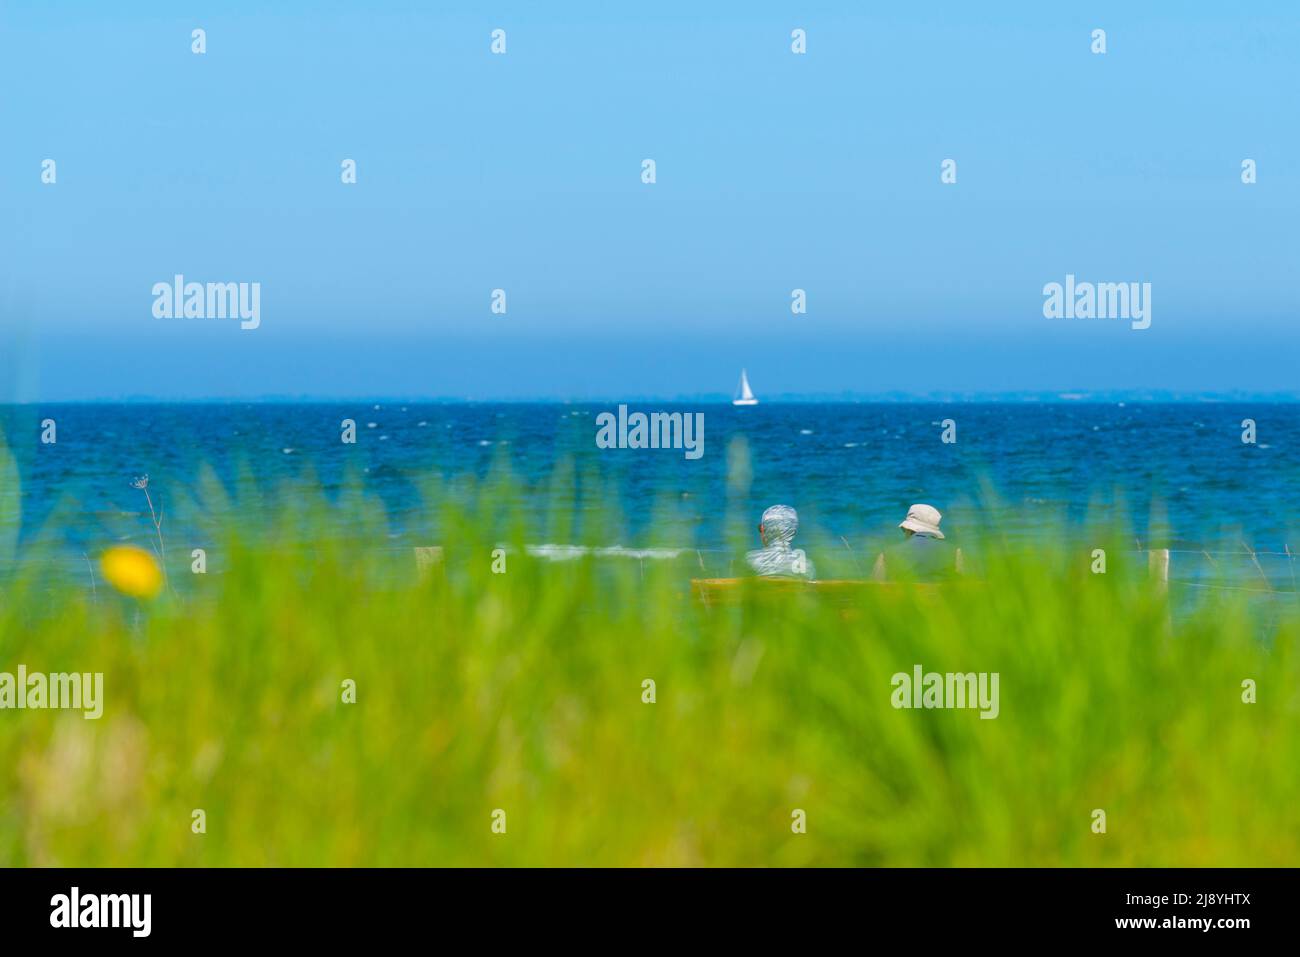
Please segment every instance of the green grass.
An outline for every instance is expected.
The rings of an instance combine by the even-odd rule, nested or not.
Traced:
[[[365,519],[368,542],[385,542],[385,516],[355,491],[332,504],[285,499],[276,529],[229,529],[209,547],[210,575],[190,575],[187,548],[170,541],[172,594],[141,604],[108,589],[55,589],[33,576],[0,583],[0,670],[103,671],[107,705],[100,721],[61,711],[0,711],[0,865],[1294,865],[1300,862],[1300,663],[1295,599],[1266,621],[1242,595],[1171,613],[1165,594],[1123,562],[1123,533],[1097,535],[1097,547],[1113,543],[1106,575],[1091,574],[1089,551],[1016,552],[989,533],[962,545],[980,556],[979,581],[942,589],[874,587],[847,604],[751,587],[734,606],[704,608],[690,593],[690,564],[615,560],[548,563],[511,551],[505,574],[493,574],[492,543],[524,540],[521,495],[501,483],[430,485],[429,534],[446,549],[441,570],[420,579],[411,555],[358,546],[333,532],[343,517]],[[920,664],[930,671],[999,672],[1000,716],[982,721],[974,710],[894,710],[890,677]],[[547,541],[606,541],[618,518],[596,505],[600,490],[561,474],[544,499]],[[1258,683],[1258,703],[1242,703],[1242,679]],[[806,811],[807,833],[791,833],[793,809]],[[194,808],[206,811],[207,833],[191,832]],[[506,834],[492,833],[492,811],[506,810]],[[343,680],[356,681],[357,703],[341,702]],[[1107,833],[1092,833],[1094,808],[1106,811]],[[643,679],[656,681],[656,703],[642,703]],[[754,517],[735,514],[735,528],[749,530]]]

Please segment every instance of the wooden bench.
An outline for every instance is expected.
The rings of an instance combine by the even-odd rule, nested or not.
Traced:
[[[747,593],[752,593],[777,597],[810,594],[833,603],[849,603],[868,594],[896,593],[905,586],[899,583],[868,580],[808,580],[792,578],[760,577],[725,578],[691,579],[693,595],[707,607],[738,604]],[[943,587],[945,585],[917,583],[910,586],[922,593]]]

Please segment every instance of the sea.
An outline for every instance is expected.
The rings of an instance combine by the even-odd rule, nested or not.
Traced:
[[[936,506],[949,541],[960,543],[983,528],[1023,542],[1075,536],[1085,546],[1096,522],[1118,523],[1134,553],[1156,547],[1171,549],[1170,578],[1198,585],[1293,592],[1300,539],[1300,403],[772,402],[758,405],[627,403],[629,411],[702,414],[702,455],[679,448],[599,448],[597,417],[617,411],[617,403],[270,402],[0,405],[0,431],[9,450],[10,467],[0,467],[0,540],[12,543],[2,564],[38,563],[50,579],[84,580],[89,559],[108,545],[129,542],[149,548],[158,536],[148,507],[161,511],[166,545],[183,560],[225,523],[271,529],[278,500],[315,489],[340,505],[329,519],[361,546],[398,551],[438,543],[437,498],[453,497],[509,471],[533,551],[563,560],[590,548],[643,561],[689,553],[699,574],[735,574],[736,524],[757,548],[757,524],[764,507],[781,502],[797,509],[807,553],[863,567],[877,548],[900,535],[897,526],[913,502]],[[556,502],[573,501],[567,476],[622,516],[597,539],[581,522],[556,522]],[[346,507],[358,489],[384,508],[382,533]],[[355,424],[355,442],[343,441],[347,421]]]

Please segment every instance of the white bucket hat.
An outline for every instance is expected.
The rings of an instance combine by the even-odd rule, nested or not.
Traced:
[[[906,518],[900,523],[899,527],[918,533],[932,536],[941,539],[945,537],[939,529],[942,516],[938,510],[929,505],[923,504],[913,504],[909,508]]]

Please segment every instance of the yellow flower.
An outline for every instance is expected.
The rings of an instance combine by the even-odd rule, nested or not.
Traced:
[[[120,592],[138,598],[152,598],[158,594],[163,584],[162,573],[155,559],[149,552],[135,546],[115,546],[104,552],[100,559],[101,570],[105,579]]]

